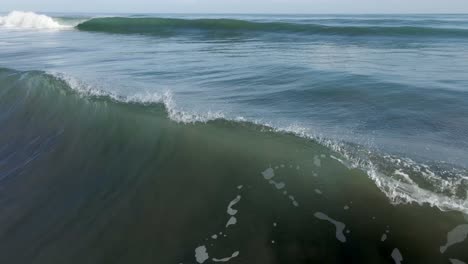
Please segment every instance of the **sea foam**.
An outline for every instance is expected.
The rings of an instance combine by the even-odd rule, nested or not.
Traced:
[[[0,27],[18,28],[39,29],[59,29],[68,28],[70,26],[62,25],[49,16],[34,13],[34,12],[13,11],[6,15],[7,16],[0,17]]]

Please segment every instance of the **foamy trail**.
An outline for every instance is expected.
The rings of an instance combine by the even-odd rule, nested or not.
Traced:
[[[18,28],[39,29],[59,29],[70,28],[70,26],[60,24],[52,18],[48,16],[31,12],[16,11],[12,11],[7,15],[0,18],[0,27]]]

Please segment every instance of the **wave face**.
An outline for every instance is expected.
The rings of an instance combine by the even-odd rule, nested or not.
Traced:
[[[23,83],[28,87],[26,92],[35,94],[46,95],[42,100],[46,102],[58,100],[57,96],[62,96],[63,92],[77,102],[73,102],[81,108],[88,105],[80,106],[82,99],[84,104],[90,101],[113,105],[111,109],[124,106],[146,113],[153,113],[156,119],[183,124],[214,125],[210,122],[227,122],[231,125],[240,129],[246,126],[258,131],[268,131],[274,133],[295,135],[310,140],[322,149],[335,153],[332,159],[336,162],[351,169],[357,168],[363,171],[394,204],[406,203],[427,204],[437,207],[442,210],[455,210],[468,214],[468,192],[464,192],[468,185],[468,177],[464,168],[452,168],[450,164],[435,164],[431,165],[421,164],[407,158],[381,154],[372,152],[358,145],[344,142],[335,142],[325,138],[317,138],[301,132],[300,128],[276,128],[256,122],[249,122],[242,117],[228,118],[219,113],[210,113],[202,114],[187,112],[178,109],[170,92],[147,94],[135,94],[131,96],[122,96],[100,90],[69,76],[57,73],[51,74],[33,71],[29,72],[16,72],[4,68],[0,81],[13,82]],[[57,109],[55,111],[69,112],[71,110]],[[74,119],[65,115],[64,119]],[[112,130],[105,133],[114,133]]]
[[[0,26],[14,28],[42,29],[61,29],[69,27],[67,25],[62,25],[51,17],[44,15],[37,14],[32,12],[13,11],[4,17],[0,17]]]
[[[425,207],[411,206],[393,207],[375,184],[394,193],[404,193],[445,209],[468,212],[466,202],[418,188],[408,174],[423,172],[429,174],[428,168],[395,172],[394,179],[377,173],[370,175],[346,166],[347,160],[336,147],[260,125],[218,118],[213,120],[177,119],[184,115],[176,109],[167,95],[124,97],[95,89],[71,78],[37,71],[20,71],[0,69],[0,205],[0,241],[9,241],[0,248],[0,261],[20,263],[99,263],[108,262],[168,263],[191,262],[195,260],[232,258],[247,263],[296,262],[314,246],[314,254],[309,260],[323,260],[327,263],[375,263],[391,259],[390,253],[397,246],[408,252],[424,252],[424,254],[407,254],[404,259],[415,263],[445,263],[446,257],[436,250],[451,227],[463,222],[458,213],[445,213]],[[274,243],[281,240],[277,247],[284,255],[269,251],[258,257],[258,246]],[[389,234],[391,246],[376,247],[382,234]],[[450,254],[466,258],[466,251],[454,247]],[[218,235],[228,242],[231,252],[226,252],[226,245],[217,240]],[[297,245],[298,238],[302,246],[289,253],[291,245]],[[331,255],[329,250],[338,244],[343,246]],[[407,161],[398,160],[394,163],[405,163],[408,170],[412,168]],[[364,253],[355,250],[358,245],[366,249]],[[125,249],[116,256],[116,247]],[[448,227],[440,229],[440,222]]]
[[[410,26],[334,26],[315,24],[311,24],[280,22],[256,22],[244,20],[232,19],[189,19],[167,18],[156,18],[152,17],[144,18],[112,17],[105,18],[94,18],[77,25],[78,30],[88,31],[125,34],[141,34],[163,36],[167,36],[185,34],[205,34],[220,37],[238,36],[244,34],[267,33],[277,33],[282,34],[286,33],[312,35],[317,34],[343,36],[390,36],[413,37],[432,37],[436,36],[445,37],[468,37],[468,30],[464,29],[422,27]]]

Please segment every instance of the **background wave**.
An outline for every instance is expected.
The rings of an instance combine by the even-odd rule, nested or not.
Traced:
[[[125,34],[140,34],[160,36],[187,35],[196,35],[216,37],[234,37],[244,35],[274,33],[282,34],[286,33],[293,34],[312,35],[319,34],[323,35],[350,36],[429,37],[447,37],[464,38],[468,37],[468,29],[462,28],[434,27],[430,25],[453,25],[453,21],[424,20],[409,22],[393,19],[372,19],[368,20],[332,19],[307,19],[294,22],[262,22],[246,20],[221,18],[201,19],[164,18],[152,17],[111,17],[85,18],[81,17],[72,19],[59,17],[52,17],[32,12],[14,11],[0,18],[0,26],[14,28],[45,29],[69,29],[74,27],[83,31]],[[353,26],[342,26],[348,24],[353,21]]]
[[[422,37],[426,36],[463,37],[468,37],[468,30],[462,29],[438,28],[407,26],[401,26],[395,27],[387,26],[383,27],[375,26],[331,26],[315,24],[304,24],[280,22],[256,22],[243,20],[229,19],[187,19],[165,18],[140,18],[111,17],[107,18],[94,18],[77,25],[78,30],[101,32],[127,34],[171,35],[184,34],[220,34],[233,35],[253,33],[271,33],[316,34],[346,36],[401,36]]]

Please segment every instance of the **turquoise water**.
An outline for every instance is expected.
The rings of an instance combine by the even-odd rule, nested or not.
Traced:
[[[466,262],[468,195],[468,15],[265,15],[50,14],[46,17],[19,12],[2,15],[0,19],[0,205],[0,257],[1,263],[209,263],[223,260],[232,263],[398,263],[448,263],[458,260]]]

